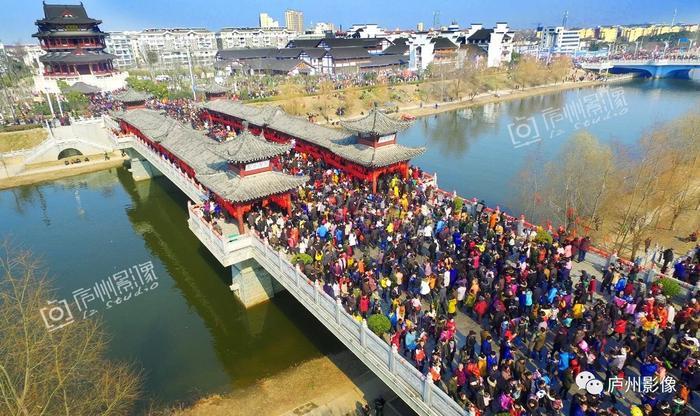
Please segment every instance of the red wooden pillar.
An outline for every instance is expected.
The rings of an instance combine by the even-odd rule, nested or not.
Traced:
[[[372,188],[372,192],[375,193],[376,193],[377,185],[377,171],[373,171],[371,172]]]
[[[245,232],[245,226],[243,218],[243,210],[241,206],[239,205],[235,205],[235,217],[238,223],[239,234],[244,234]]]
[[[406,162],[401,162],[400,166],[399,167],[400,173],[404,180],[408,178],[408,163]]]
[[[287,207],[287,212],[288,216],[291,216],[292,212],[291,194],[290,193],[286,193],[284,197]]]

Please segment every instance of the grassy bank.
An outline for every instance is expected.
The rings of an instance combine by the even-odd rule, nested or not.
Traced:
[[[28,130],[8,132],[0,132],[0,153],[2,153],[31,148],[36,146],[46,139],[47,133],[44,128],[37,128]]]

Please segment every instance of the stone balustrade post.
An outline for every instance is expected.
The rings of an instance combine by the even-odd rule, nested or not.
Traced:
[[[395,374],[396,370],[396,365],[398,354],[398,349],[396,345],[392,344],[391,349],[389,353],[389,369],[392,374]]]
[[[336,323],[340,324],[341,316],[343,307],[340,299],[336,299],[336,308],[335,312],[336,316],[335,315],[336,321]]]
[[[367,332],[368,328],[367,326],[367,322],[364,318],[361,323],[360,336],[360,340],[362,347],[366,347]]]
[[[299,287],[302,279],[301,272],[295,268],[295,286],[298,287]]]
[[[429,405],[430,403],[431,390],[433,383],[432,377],[431,376],[429,372],[425,377],[423,384],[422,398],[425,403]]]
[[[318,304],[319,303],[320,293],[320,288],[318,280],[317,280],[313,282],[314,286],[314,300],[315,304]]]

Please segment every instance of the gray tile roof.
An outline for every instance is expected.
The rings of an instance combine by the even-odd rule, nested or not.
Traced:
[[[73,51],[53,52],[49,52],[39,57],[39,61],[46,63],[58,62],[63,63],[74,63],[78,64],[83,63],[88,63],[115,59],[117,56],[101,51],[94,51],[82,49],[77,51],[77,49]]]
[[[242,62],[243,66],[256,71],[266,71],[288,73],[298,67],[302,70],[309,65],[299,59],[287,59],[265,58],[258,58],[256,59],[250,59]]]
[[[95,86],[80,81],[75,83],[68,88],[68,90],[85,94],[94,94],[98,93],[102,90]]]
[[[147,100],[153,97],[150,93],[139,91],[130,88],[120,93],[113,94],[113,99],[124,103],[138,102]]]
[[[219,172],[211,174],[197,174],[196,179],[203,185],[218,195],[232,202],[236,203],[252,201],[258,199],[271,195],[280,194],[297,188],[305,184],[309,180],[309,176],[295,176],[289,175],[279,172],[269,171],[247,176],[241,176],[229,171],[227,172]]]
[[[99,24],[101,21],[89,17],[82,3],[78,5],[64,4],[49,4],[43,3],[44,18],[37,21],[39,23],[68,24],[88,24],[92,23]]]
[[[334,47],[330,49],[327,53],[335,60],[354,59],[365,59],[369,60],[370,56],[369,52],[363,47],[352,46],[350,47]]]
[[[233,202],[245,202],[288,191],[306,183],[309,178],[305,176],[293,176],[278,172],[264,172],[247,176],[240,176],[233,172],[225,170],[228,161],[237,158],[246,162],[257,161],[267,159],[255,156],[255,151],[258,150],[276,155],[286,152],[292,146],[270,143],[247,132],[225,143],[218,143],[207,137],[201,132],[184,125],[158,111],[146,109],[138,109],[114,114],[115,118],[123,120],[136,128],[149,138],[163,147],[193,168],[196,173],[195,177],[203,185],[220,196]],[[241,155],[228,155],[227,152],[237,149],[241,151]],[[245,141],[245,146],[237,146],[235,141],[241,139]]]
[[[267,141],[264,137],[257,136],[246,130],[237,136],[224,142],[211,147],[216,154],[231,162],[238,163],[247,163],[270,159],[283,154],[291,150],[291,145],[281,144]]]
[[[396,144],[383,146],[376,148],[359,143],[357,137],[350,132],[319,125],[310,122],[304,118],[289,115],[278,107],[255,107],[228,100],[219,100],[214,102],[206,103],[202,107],[223,114],[227,114],[261,127],[266,127],[299,139],[325,149],[345,159],[367,167],[381,167],[408,160],[423,153],[425,148],[412,148]],[[402,128],[411,123],[391,121],[402,124]]]
[[[387,115],[375,108],[373,108],[365,117],[351,121],[341,121],[340,125],[351,131],[368,134],[373,134],[381,136],[398,132],[410,126],[413,123],[409,121],[401,121],[393,119]]]
[[[230,91],[230,88],[217,83],[213,80],[208,84],[195,87],[197,91],[203,92],[207,94],[222,94]]]

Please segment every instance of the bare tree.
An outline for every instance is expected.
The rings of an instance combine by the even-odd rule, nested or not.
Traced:
[[[98,321],[94,319],[79,320],[54,331],[48,331],[40,312],[52,294],[46,275],[29,252],[11,249],[6,241],[0,249],[0,415],[124,415],[129,413],[138,397],[140,386],[140,376],[130,365],[105,360],[107,340]]]

